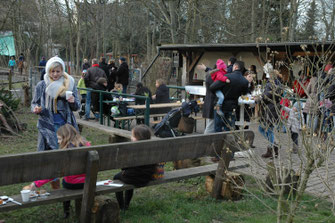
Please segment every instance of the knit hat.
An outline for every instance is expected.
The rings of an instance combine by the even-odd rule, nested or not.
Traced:
[[[120,57],[120,59],[123,63],[124,62],[127,60],[123,57]]]
[[[226,71],[227,67],[227,66],[223,60],[222,59],[218,59],[216,63],[216,65],[217,69]]]
[[[101,85],[108,82],[107,81],[105,78],[102,77],[98,79],[97,82],[97,83]]]
[[[51,58],[47,61],[45,71],[46,69],[46,73],[49,77],[49,71],[52,64],[56,62],[60,63],[62,65],[62,69],[64,73],[65,71],[65,66],[64,62],[60,57],[56,56]]]

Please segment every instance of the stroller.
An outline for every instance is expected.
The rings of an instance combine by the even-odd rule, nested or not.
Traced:
[[[196,101],[193,101],[189,102],[184,102],[180,108],[177,108],[173,109],[166,114],[160,123],[157,124],[154,128],[154,135],[155,135],[162,138],[171,137],[181,136],[185,134],[184,133],[177,130],[175,130],[179,125],[182,118],[182,117],[186,117],[187,118],[192,112],[196,113],[200,110],[198,105]]]
[[[86,100],[87,99],[83,98],[82,97],[81,102],[80,108],[78,112],[80,119],[84,116],[85,116],[85,114]],[[91,107],[90,111],[93,115],[93,117],[96,117],[99,112],[95,112],[94,113],[93,108],[91,103]]]

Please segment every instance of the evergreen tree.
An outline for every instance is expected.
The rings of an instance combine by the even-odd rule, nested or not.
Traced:
[[[316,12],[317,14],[316,8],[316,4],[315,0],[313,0],[310,4],[310,6],[307,13],[307,19],[305,23],[304,29],[302,32],[302,36],[301,36],[303,40],[309,40],[311,36],[312,37],[316,36],[316,29],[315,31],[316,23],[316,16],[317,18]]]

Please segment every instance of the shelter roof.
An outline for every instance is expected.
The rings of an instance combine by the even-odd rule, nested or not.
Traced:
[[[330,47],[335,47],[334,42],[329,41],[323,42],[316,42],[306,41],[304,42],[280,42],[258,43],[235,43],[237,44],[230,43],[224,44],[226,43],[208,44],[169,44],[158,46],[158,50],[163,51],[171,50],[182,51],[234,51],[238,50],[249,51],[266,50],[266,48],[270,48],[272,50],[281,51],[285,51],[289,50],[294,51],[302,51],[301,45],[306,45],[306,50],[313,51],[316,49],[321,50],[322,48],[327,49]]]

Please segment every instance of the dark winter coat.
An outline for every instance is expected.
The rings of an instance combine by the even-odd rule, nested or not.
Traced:
[[[238,99],[241,95],[245,95],[247,93],[248,89],[249,82],[244,78],[241,71],[237,70],[230,73],[226,74],[227,77],[230,81],[230,83],[224,83],[220,81],[215,82],[210,86],[210,90],[215,94],[216,89],[217,90],[221,90],[225,96],[224,101],[222,105],[222,111],[225,112],[232,112],[232,111],[237,109],[238,107]]]
[[[156,91],[156,98],[154,102],[155,104],[164,103],[170,103],[169,88],[164,84],[163,84],[159,86]],[[159,108],[155,109],[151,109],[153,110],[153,115],[154,113],[159,114],[166,113],[170,111],[172,109],[170,108]]]
[[[117,82],[122,84],[124,85],[128,85],[129,79],[129,70],[128,66],[126,62],[123,62],[117,70],[116,73],[116,77],[117,75],[118,80]]]
[[[90,68],[90,64],[88,63],[84,63],[82,66],[82,70],[88,70]]]
[[[110,73],[109,77],[110,85],[108,90],[110,91],[110,90],[114,89],[115,85],[115,84],[117,81],[117,75],[116,77],[117,67],[114,65],[110,64],[108,65],[109,75]]]
[[[111,86],[110,78],[110,74],[108,66],[105,62],[100,62],[99,65],[99,69],[100,67],[103,71],[104,69],[105,74],[106,74],[108,86],[107,84],[107,90],[112,89]]]
[[[134,94],[135,95],[145,96],[146,93],[150,99],[150,103],[152,103],[152,94],[150,90],[146,87],[142,86],[144,87],[142,87],[138,89],[137,88]],[[136,98],[135,100],[135,104],[141,105],[145,104],[146,100],[144,99],[140,99]]]
[[[277,79],[276,79],[272,82],[268,80],[265,86],[264,92],[263,93],[261,97],[260,110],[261,113],[260,118],[261,123],[265,126],[269,126],[271,127],[278,122],[279,118],[280,110],[280,104],[282,92],[281,88],[281,84],[279,80]]]
[[[100,97],[99,93],[93,92],[92,92],[91,96],[91,100],[93,108],[92,110],[96,112],[99,112],[100,110]],[[107,91],[107,87],[106,87],[103,85],[98,83],[97,88],[96,90]],[[103,94],[103,100],[113,100],[113,98],[111,94]],[[108,110],[110,106],[107,105],[109,104],[103,103],[103,113],[106,114],[109,112]]]
[[[87,73],[84,78],[85,84],[86,87],[89,88],[95,89],[97,90],[99,88],[97,82],[98,79],[103,77],[103,78],[107,79],[107,77],[105,73],[101,68],[94,66],[87,70]]]
[[[214,118],[214,105],[216,97],[216,95],[211,92],[209,88],[210,88],[210,85],[214,82],[212,79],[210,74],[208,73],[206,76],[205,82],[206,88],[206,95],[204,101],[203,108],[202,112],[203,112],[202,116],[205,118],[212,119]]]
[[[131,184],[139,187],[141,186],[145,186],[148,182],[152,180],[153,174],[155,173],[157,165],[155,164],[151,164],[153,165],[146,165],[134,167],[127,168],[123,168],[121,174],[121,181],[127,184]]]

